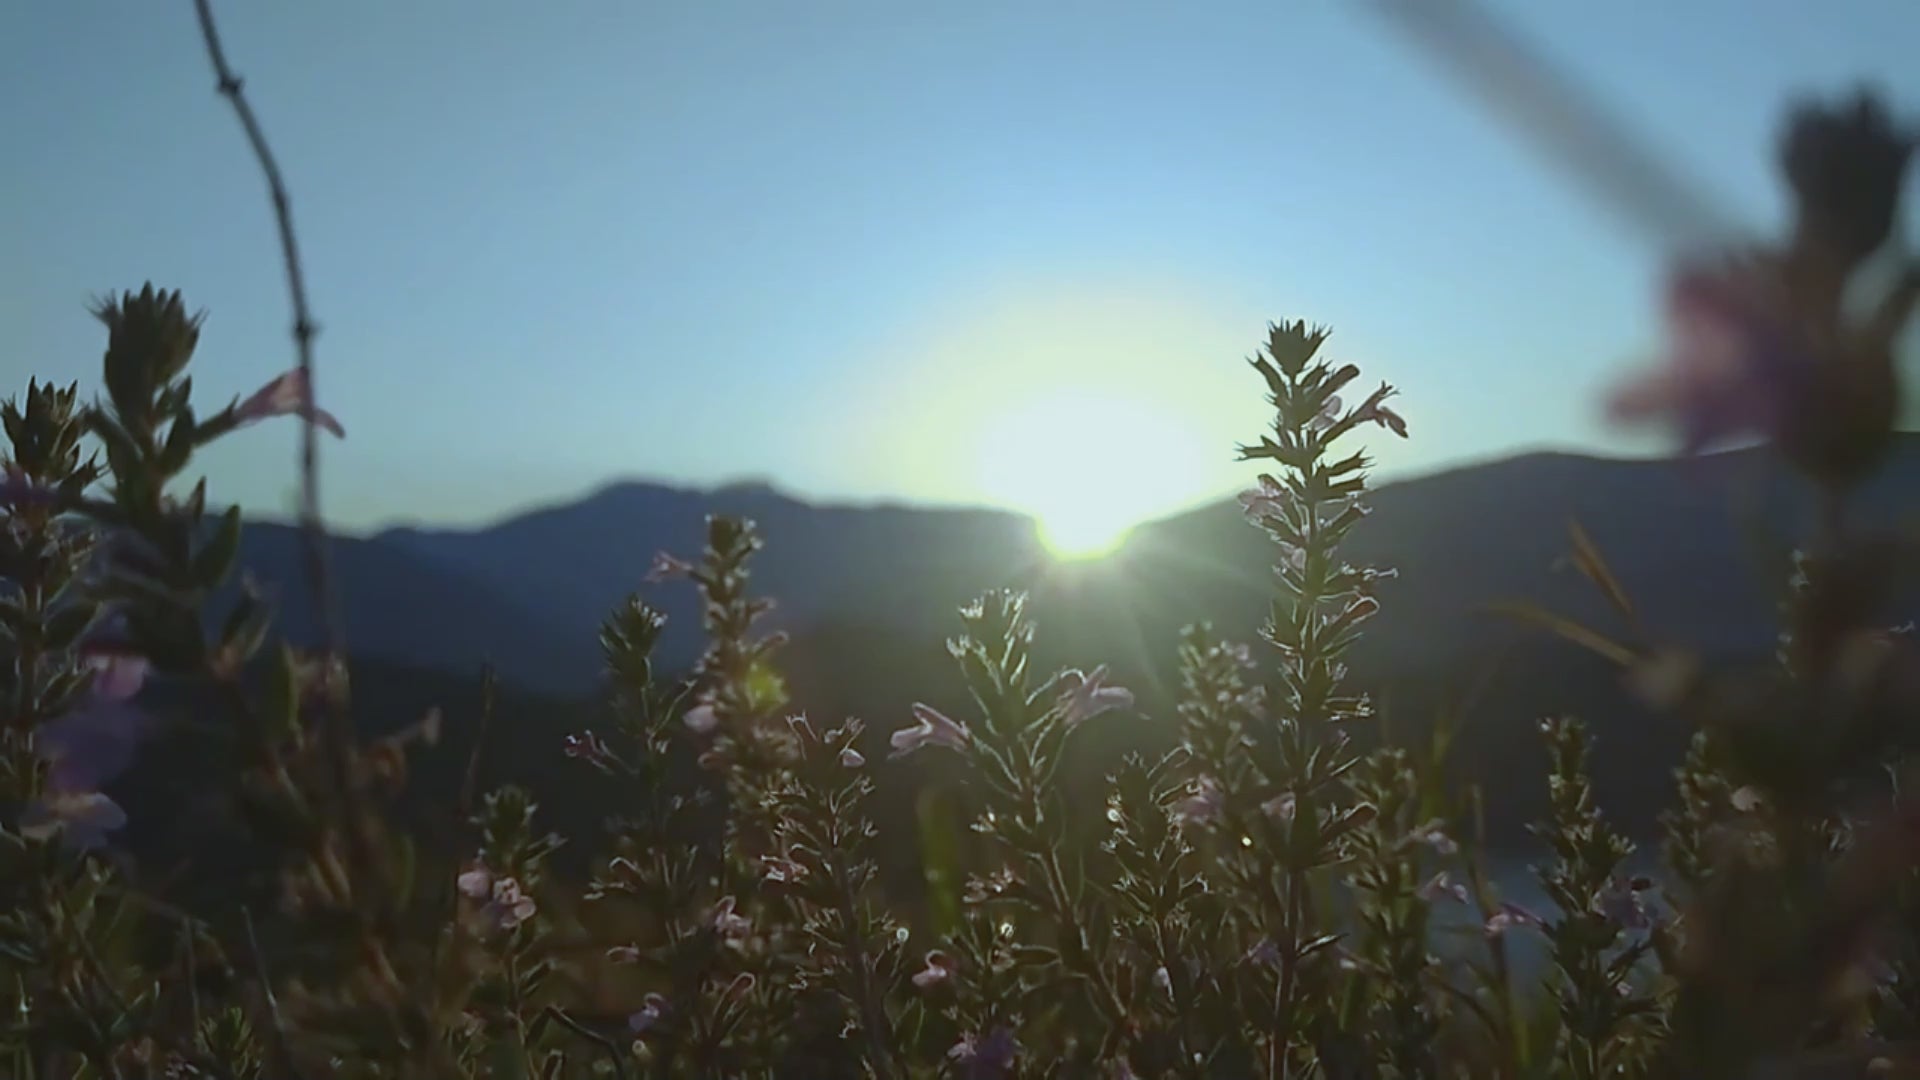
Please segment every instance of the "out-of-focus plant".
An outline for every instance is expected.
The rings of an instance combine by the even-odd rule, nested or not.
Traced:
[[[1853,493],[1880,468],[1891,445],[1900,392],[1894,351],[1920,296],[1920,269],[1892,242],[1914,133],[1896,126],[1877,97],[1863,93],[1849,102],[1803,104],[1790,115],[1780,143],[1780,167],[1793,196],[1794,226],[1785,241],[1681,267],[1666,291],[1674,341],[1665,365],[1623,387],[1611,404],[1620,419],[1664,419],[1691,453],[1734,437],[1763,439],[1809,485],[1817,512],[1788,589],[1779,656],[1765,667],[1729,667],[1639,632],[1628,642],[1558,621],[1556,627],[1626,665],[1630,681],[1651,703],[1691,718],[1700,728],[1679,775],[1681,802],[1665,819],[1678,915],[1656,940],[1677,986],[1657,1068],[1669,1075],[1742,1077],[1755,1067],[1817,1069],[1848,1061],[1897,1067],[1872,1038],[1870,999],[1880,995],[1882,941],[1902,885],[1915,873],[1911,807],[1886,780],[1905,771],[1920,701],[1920,655],[1881,621],[1904,568],[1911,568],[1915,541],[1860,520]],[[1584,566],[1631,621],[1632,605],[1589,547]]]

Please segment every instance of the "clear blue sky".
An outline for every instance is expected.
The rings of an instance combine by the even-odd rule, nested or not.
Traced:
[[[290,179],[317,314],[323,403],[346,422],[349,440],[329,446],[327,502],[341,524],[480,520],[632,475],[703,484],[756,475],[814,497],[1036,505],[1063,482],[1153,513],[1235,488],[1246,476],[1231,447],[1259,433],[1260,385],[1242,363],[1272,317],[1330,322],[1340,352],[1402,387],[1415,439],[1379,447],[1383,473],[1410,471],[1542,445],[1631,450],[1597,422],[1595,392],[1652,342],[1654,249],[1620,231],[1357,3],[891,2],[222,0],[225,41]],[[89,296],[154,280],[209,311],[195,386],[217,396],[248,391],[290,363],[287,309],[267,201],[232,116],[214,93],[188,0],[17,0],[0,6],[0,369],[10,394],[32,375],[95,380],[103,335],[84,310]],[[1502,6],[1757,227],[1780,219],[1769,159],[1781,95],[1871,77],[1920,110],[1920,5],[1907,0],[1702,0],[1589,3],[1508,0]],[[206,459],[217,495],[274,513],[288,505],[296,433],[290,423],[244,431]]]

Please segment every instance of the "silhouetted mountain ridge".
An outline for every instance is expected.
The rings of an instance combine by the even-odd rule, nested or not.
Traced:
[[[955,628],[955,608],[992,586],[1027,587],[1043,621],[1074,626],[1072,635],[1170,663],[1173,635],[1182,624],[1207,618],[1235,636],[1249,636],[1265,614],[1272,547],[1230,499],[1140,528],[1116,554],[1094,563],[1058,564],[1046,554],[1028,517],[997,510],[809,504],[757,481],[705,491],[633,482],[610,485],[577,502],[534,510],[477,530],[408,527],[334,542],[334,564],[355,652],[399,662],[467,672],[488,658],[511,680],[548,692],[574,694],[589,688],[599,667],[596,633],[600,620],[641,583],[656,551],[697,555],[708,513],[754,518],[768,546],[755,563],[754,589],[779,601],[771,623],[798,634],[837,623],[883,629],[931,648]],[[1373,513],[1352,533],[1352,561],[1394,567],[1400,576],[1382,587],[1383,612],[1365,646],[1368,663],[1406,671],[1450,667],[1512,640],[1513,629],[1475,614],[1487,602],[1523,598],[1580,617],[1608,618],[1590,585],[1556,566],[1566,551],[1568,522],[1581,521],[1640,603],[1649,630],[1725,653],[1768,648],[1785,543],[1810,519],[1811,501],[1766,453],[1743,449],[1687,461],[1606,459],[1561,453],[1531,453],[1383,485],[1367,497]],[[281,583],[294,634],[310,631],[294,535],[285,525],[251,525],[242,562],[256,577]],[[1902,439],[1888,472],[1861,494],[1867,516],[1884,519],[1920,480],[1920,438]],[[666,659],[689,661],[699,646],[698,608],[689,586],[647,586],[647,596],[671,616]],[[1770,556],[1743,534],[1744,517],[1782,538]]]
[[[559,740],[598,677],[598,622],[643,580],[656,551],[697,555],[708,513],[752,517],[768,544],[755,563],[754,591],[779,599],[775,622],[795,634],[781,661],[798,710],[868,719],[880,741],[918,699],[963,711],[967,704],[942,641],[960,628],[956,608],[994,585],[1027,588],[1040,628],[1035,660],[1043,666],[1108,662],[1141,699],[1136,719],[1106,726],[1068,784],[1096,785],[1119,749],[1169,746],[1179,628],[1203,620],[1237,640],[1253,640],[1267,610],[1273,547],[1230,499],[1142,527],[1110,558],[1060,564],[1046,555],[1028,518],[997,510],[807,504],[758,481],[705,491],[630,481],[477,529],[404,528],[334,542],[334,565],[356,661],[386,672],[359,702],[392,723],[417,712],[428,686],[469,687],[483,659],[550,706],[529,705],[511,759],[538,774],[560,776]],[[1560,453],[1531,453],[1380,486],[1346,553],[1354,562],[1397,568],[1352,667],[1397,732],[1411,734],[1450,710],[1467,726],[1457,745],[1461,774],[1485,782],[1496,841],[1523,842],[1521,827],[1543,809],[1534,721],[1552,711],[1585,716],[1596,731],[1594,766],[1600,793],[1630,830],[1644,832],[1671,791],[1666,776],[1688,733],[1632,701],[1606,663],[1532,627],[1480,613],[1488,602],[1522,599],[1607,629],[1620,629],[1593,587],[1562,564],[1571,520],[1586,527],[1639,607],[1648,634],[1728,656],[1760,656],[1775,640],[1774,603],[1790,542],[1811,520],[1812,500],[1771,456],[1748,449],[1685,461],[1612,460]],[[293,530],[265,523],[250,528],[242,561],[255,576],[280,583],[290,637],[313,634]],[[1920,437],[1903,438],[1885,475],[1859,494],[1861,518],[1888,522],[1920,478]],[[643,587],[673,620],[665,661],[676,669],[695,657],[701,638],[694,589],[684,581]],[[1748,539],[1750,525],[1776,537],[1771,545]],[[1888,622],[1911,616],[1895,604]]]

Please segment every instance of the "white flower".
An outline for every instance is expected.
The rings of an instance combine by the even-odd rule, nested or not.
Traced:
[[[849,769],[858,769],[865,765],[865,757],[852,747],[847,747],[842,750],[839,756],[839,761],[842,766]]]

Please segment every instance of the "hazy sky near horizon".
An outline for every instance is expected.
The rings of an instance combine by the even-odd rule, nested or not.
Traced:
[[[1065,489],[1153,516],[1245,485],[1232,449],[1264,424],[1260,381],[1244,364],[1270,319],[1302,317],[1334,326],[1333,351],[1402,388],[1413,440],[1371,439],[1385,475],[1541,446],[1637,450],[1599,423],[1595,395],[1652,344],[1657,250],[1614,224],[1358,2],[879,2],[353,0],[301,3],[218,2],[225,42],[289,179],[316,313],[322,401],[349,431],[326,455],[326,503],[340,525],[480,521],[629,476],[702,484],[759,476],[804,496],[996,504],[1041,511]],[[208,310],[195,387],[213,400],[250,390],[291,363],[287,305],[266,193],[231,113],[215,94],[189,0],[10,0],[0,18],[0,393],[22,390],[29,375],[96,381],[104,334],[84,310],[91,296],[154,281]],[[1495,5],[1605,95],[1683,168],[1760,229],[1781,219],[1770,163],[1783,95],[1876,80],[1906,109],[1920,109],[1920,5],[1907,0],[1644,0],[1611,4],[1511,0]],[[215,496],[277,514],[292,498],[293,422],[242,431],[206,457]]]

